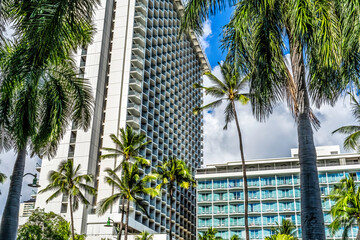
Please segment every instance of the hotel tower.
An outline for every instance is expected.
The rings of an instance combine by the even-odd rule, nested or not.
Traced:
[[[94,114],[90,128],[85,132],[70,124],[60,144],[56,157],[50,160],[43,159],[40,177],[40,189],[46,186],[49,171],[56,170],[60,162],[67,159],[73,159],[76,165],[80,163],[82,172],[94,175],[95,179],[94,185],[98,191],[98,195],[94,198],[87,196],[92,205],[85,208],[82,204],[74,214],[76,232],[86,234],[88,239],[112,239],[116,229],[103,226],[109,217],[116,223],[120,222],[120,203],[115,205],[101,217],[96,214],[96,202],[113,194],[113,188],[104,182],[104,168],[114,168],[121,159],[101,159],[102,147],[115,147],[109,136],[113,133],[119,135],[119,128],[130,126],[137,131],[146,135],[151,142],[140,154],[151,161],[151,166],[141,170],[143,174],[148,174],[165,159],[173,156],[185,161],[193,173],[202,165],[202,115],[192,115],[192,109],[202,103],[202,95],[200,91],[193,88],[193,84],[201,81],[202,72],[210,70],[208,61],[196,37],[191,33],[180,39],[178,34],[183,6],[181,0],[101,0],[101,5],[95,12],[95,23],[97,30],[92,44],[80,50],[76,58],[79,65],[80,76],[89,79],[92,85],[95,102]],[[177,239],[196,240],[196,189],[185,190],[177,188],[174,205],[170,207],[166,191],[156,198],[145,197],[149,218],[135,206],[131,206],[129,223],[130,231],[135,233],[144,230],[154,233],[166,233],[169,229],[169,222],[172,221],[173,232]],[[60,196],[47,204],[45,202],[51,193],[37,195],[36,206],[60,214],[69,220],[70,216],[67,196]],[[167,216],[172,209],[172,220]]]

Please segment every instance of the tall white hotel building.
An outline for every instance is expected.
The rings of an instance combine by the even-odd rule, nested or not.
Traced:
[[[202,115],[192,115],[192,109],[202,103],[202,93],[192,87],[194,83],[201,81],[202,72],[209,69],[209,64],[196,37],[191,34],[180,40],[178,33],[183,6],[180,0],[101,0],[101,6],[95,11],[95,23],[97,30],[93,43],[80,51],[78,57],[81,75],[90,80],[96,102],[91,126],[87,133],[73,126],[69,127],[59,147],[56,157],[50,160],[43,159],[40,177],[40,186],[45,187],[48,183],[47,177],[50,170],[56,170],[60,162],[69,158],[74,159],[75,164],[81,164],[82,171],[95,175],[95,186],[98,190],[98,196],[92,200],[92,206],[86,208],[81,205],[74,215],[76,232],[86,234],[88,239],[112,238],[115,229],[103,227],[109,217],[116,222],[120,222],[119,204],[114,205],[105,215],[99,217],[96,213],[96,202],[111,195],[114,190],[104,182],[104,169],[113,168],[119,163],[119,159],[100,160],[101,147],[115,147],[109,136],[128,125],[146,135],[152,142],[140,153],[151,162],[151,166],[144,169],[143,174],[150,173],[154,166],[161,164],[165,158],[174,156],[185,161],[193,172],[202,165]],[[146,230],[155,233],[165,233],[169,227],[169,214],[170,208],[166,190],[161,195],[152,199],[146,195],[148,217],[135,207],[131,207],[130,226],[131,233]],[[175,195],[176,200],[172,208],[173,233],[180,239],[196,239],[196,194],[193,188],[186,191],[178,188]],[[37,195],[36,206],[62,215],[69,219],[69,207],[65,196],[61,196],[46,204],[45,202],[51,193]]]

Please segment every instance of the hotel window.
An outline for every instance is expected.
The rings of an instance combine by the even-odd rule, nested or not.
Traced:
[[[292,185],[292,176],[281,176],[277,177],[277,184],[280,185]]]
[[[249,194],[249,199],[259,199],[260,197],[260,191],[249,191],[248,194],[249,192],[248,196]]]
[[[250,230],[249,235],[250,233],[250,238],[253,239],[262,239],[262,231],[260,230]]]
[[[249,178],[247,184],[248,182],[248,186],[259,186],[259,179],[257,178]]]
[[[213,183],[214,185],[214,189],[221,188],[227,188],[227,180],[217,180],[215,181],[214,179]]]
[[[243,191],[237,191],[235,192],[229,192],[229,200],[240,200],[244,199],[244,195]]]
[[[249,212],[260,212],[260,204],[258,203],[254,204],[249,204],[248,209],[249,207]]]
[[[228,199],[228,194],[226,193],[214,193],[214,201],[227,201]]]
[[[215,205],[214,208],[214,214],[219,214],[228,213],[228,205]]]
[[[244,204],[231,204],[230,207],[230,213],[243,213],[244,211]]]
[[[228,225],[228,218],[214,218],[214,226],[217,227],[227,227]]]
[[[344,177],[344,174],[342,173],[331,173],[333,174],[328,174],[328,179],[329,183],[338,182]]]
[[[264,186],[274,186],[275,184],[275,178],[273,177],[269,178],[261,178],[261,185]]]
[[[262,199],[272,199],[276,198],[276,190],[263,190],[261,191],[262,197]]]
[[[232,179],[230,180],[229,181],[229,188],[231,188],[242,187],[243,185],[243,179]]]
[[[262,203],[262,211],[265,212],[277,212],[277,203],[275,202],[271,203]]]

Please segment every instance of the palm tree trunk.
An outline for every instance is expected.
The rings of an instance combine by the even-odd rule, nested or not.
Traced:
[[[0,233],[0,239],[9,240],[15,240],[17,233],[20,202],[21,193],[24,173],[26,153],[26,147],[24,147],[18,151],[18,152],[11,179],[9,191],[7,199],[2,217]]]
[[[325,231],[321,200],[318,175],[316,160],[317,160],[316,151],[313,138],[313,133],[310,118],[310,103],[306,83],[305,66],[303,56],[303,50],[300,41],[292,37],[292,35],[288,34],[289,37],[290,47],[291,62],[294,80],[297,87],[297,102],[299,111],[298,115],[297,124],[299,150],[301,195],[301,217],[302,239],[325,240]]]
[[[128,198],[127,203],[126,218],[125,233],[125,235],[124,240],[127,240],[128,234],[128,228],[129,218],[130,202]]]
[[[75,240],[75,235],[74,226],[73,211],[72,195],[70,193],[69,200],[70,210],[71,222],[72,238],[74,240]]]
[[[121,239],[123,224],[123,220],[125,209],[124,211],[125,205],[125,199],[122,199],[122,203],[121,214],[121,220],[119,230],[118,236],[118,240],[122,240]]]
[[[169,240],[172,240],[172,212],[173,196],[173,187],[171,187],[170,190],[170,206],[169,219],[170,217],[169,226]]]
[[[248,216],[248,193],[247,178],[245,161],[243,145],[242,138],[242,136],[239,123],[238,121],[237,114],[234,101],[233,103],[232,101],[232,107],[234,112],[237,129],[239,140],[240,151],[241,155],[242,165],[243,181],[244,187],[244,212],[245,228],[246,240],[248,240],[250,239],[249,235]]]

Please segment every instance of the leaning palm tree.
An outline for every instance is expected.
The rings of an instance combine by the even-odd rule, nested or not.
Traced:
[[[305,1],[293,0],[266,0],[262,1],[246,0],[229,1],[225,0],[212,1],[208,0],[188,0],[181,22],[181,32],[190,29],[201,35],[203,23],[208,17],[224,9],[228,4],[234,4],[233,13],[229,23],[224,26],[223,31],[222,48],[228,52],[226,61],[236,65],[241,73],[249,80],[249,91],[254,114],[258,120],[264,120],[272,113],[274,108],[279,101],[286,100],[296,120],[298,137],[300,169],[301,199],[301,226],[303,239],[325,239],[325,232],[316,162],[316,153],[313,136],[313,126],[319,127],[319,123],[310,109],[312,104],[318,107],[325,103],[333,105],[342,93],[347,90],[347,85],[359,87],[360,47],[360,29],[352,26],[359,26],[360,19],[359,2],[355,1],[331,0],[327,1],[309,0]]]
[[[146,207],[145,203],[141,196],[144,194],[148,194],[153,197],[157,195],[158,191],[156,189],[145,187],[148,182],[156,179],[154,175],[149,174],[142,178],[140,177],[139,172],[139,163],[130,164],[129,162],[124,161],[122,164],[122,174],[121,178],[117,175],[116,170],[106,169],[105,172],[109,175],[105,177],[105,181],[110,185],[114,187],[117,192],[110,196],[106,198],[101,200],[98,204],[98,214],[103,215],[112,205],[116,204],[120,201],[126,200],[127,204],[126,209],[125,234],[124,239],[127,240],[128,234],[128,227],[130,211],[130,202],[132,202],[142,210],[147,215]],[[119,232],[118,239],[120,239],[123,226],[123,219],[121,219]],[[125,211],[122,208],[121,211]]]
[[[240,240],[240,237],[238,235],[234,235],[229,239],[232,240]]]
[[[160,184],[156,187],[159,191],[164,187],[166,187],[168,195],[168,199],[170,200],[169,225],[169,239],[172,240],[172,206],[174,201],[173,197],[176,185],[180,186],[181,188],[188,189],[191,185],[195,186],[195,182],[189,169],[184,161],[174,158],[164,161],[162,165],[156,165],[156,169],[153,173],[156,179],[160,181]]]
[[[86,174],[80,174],[80,164],[75,167],[72,159],[68,159],[67,161],[62,161],[59,166],[58,171],[50,171],[48,177],[50,182],[48,186],[43,189],[39,191],[40,194],[46,192],[53,192],[50,196],[46,201],[47,203],[58,197],[62,194],[68,197],[68,200],[70,208],[71,226],[72,234],[72,238],[75,239],[74,221],[73,216],[73,212],[77,210],[79,206],[79,202],[87,206],[91,203],[85,198],[84,193],[92,195],[96,195],[96,189],[88,184],[93,182],[93,178],[92,175]]]
[[[339,133],[347,135],[344,141],[343,147],[348,150],[352,149],[355,150],[360,151],[359,143],[360,133],[360,126],[356,125],[352,125],[348,126],[344,126],[339,128],[332,132],[332,134],[337,133]],[[359,123],[360,121],[360,103],[358,102],[353,94],[349,93],[351,99],[352,111],[354,117]]]
[[[150,232],[144,231],[140,233],[140,235],[135,237],[135,240],[153,240],[154,236],[155,235],[148,233]]]
[[[246,238],[249,239],[248,212],[248,191],[246,169],[245,159],[244,154],[242,134],[241,131],[236,110],[236,103],[246,104],[249,101],[248,94],[240,92],[246,87],[246,78],[242,78],[236,70],[233,65],[225,63],[225,64],[220,65],[221,73],[223,80],[218,79],[216,76],[209,72],[204,74],[216,85],[209,87],[205,87],[195,83],[195,87],[204,89],[206,94],[217,98],[215,101],[201,107],[197,107],[193,110],[195,114],[205,109],[212,108],[219,106],[223,101],[226,101],[227,105],[225,109],[225,125],[224,129],[227,129],[227,124],[234,120],[235,120],[239,141],[239,146],[242,164],[242,170],[244,186],[244,208],[245,228]]]
[[[65,2],[56,0],[45,0],[40,3],[36,1],[15,1],[9,0],[2,10],[7,13],[5,17],[12,21],[17,41],[13,43],[6,41],[1,42],[0,49],[0,141],[0,150],[14,149],[17,153],[10,184],[9,192],[2,217],[0,232],[0,239],[15,240],[18,226],[19,204],[25,164],[25,158],[27,153],[50,158],[55,154],[58,145],[69,122],[73,121],[79,128],[86,130],[91,122],[93,98],[89,81],[77,77],[78,69],[71,57],[73,53],[78,47],[85,46],[92,41],[92,35],[95,30],[92,23],[92,18],[95,1],[91,0],[80,1],[74,0]]]
[[[211,228],[208,228],[206,232],[200,233],[198,235],[198,239],[201,240],[222,240],[222,238],[221,237],[217,237],[216,235],[218,232],[218,230],[214,228],[210,227]]]
[[[329,226],[332,234],[335,234],[342,227],[344,228],[343,233],[343,239],[347,239],[349,232],[354,225],[359,226],[360,224],[360,186],[356,185],[352,177],[345,177],[336,185],[328,197],[336,203],[331,207],[331,214],[334,220]],[[358,240],[360,240],[360,230],[359,228],[356,238]]]
[[[123,161],[129,161],[133,159],[144,165],[148,165],[149,161],[139,155],[139,151],[146,146],[150,141],[146,142],[146,136],[133,130],[131,127],[127,126],[126,129],[120,128],[120,140],[115,134],[111,134],[110,137],[115,145],[115,148],[103,148],[103,150],[108,151],[108,154],[104,154],[100,157],[104,159],[109,158],[114,158],[121,157],[122,159],[119,164],[117,168],[121,168]]]

